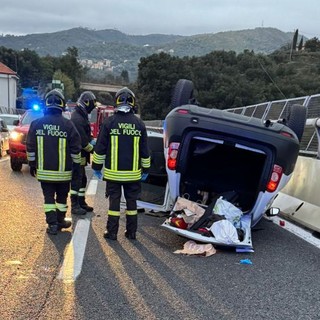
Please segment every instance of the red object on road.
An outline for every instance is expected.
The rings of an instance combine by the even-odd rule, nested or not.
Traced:
[[[280,219],[279,225],[280,223],[280,226],[284,227],[285,225],[285,221],[281,220]]]

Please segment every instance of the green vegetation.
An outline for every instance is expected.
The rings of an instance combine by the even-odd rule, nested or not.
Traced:
[[[40,93],[44,93],[47,90],[46,85],[53,80],[61,80],[65,85],[65,91],[66,99],[74,99],[78,96],[80,88],[80,82],[84,72],[84,70],[78,62],[78,50],[74,47],[67,49],[67,53],[59,58],[50,56],[40,57],[36,52],[26,49],[21,51],[17,51],[3,47],[0,47],[0,61],[13,70],[16,71],[20,79],[19,88],[32,87],[38,87]]]
[[[178,79],[185,78],[193,81],[196,90],[194,95],[203,107],[225,109],[246,106],[264,102],[316,94],[320,92],[320,41],[315,38],[306,42],[304,50],[293,51],[289,45],[268,55],[256,54],[252,51],[246,50],[238,54],[233,51],[214,51],[201,57],[190,57],[179,58],[163,53],[142,58],[139,65],[139,73],[137,81],[137,95],[140,99],[140,111],[144,120],[163,119],[170,109],[171,91]]]

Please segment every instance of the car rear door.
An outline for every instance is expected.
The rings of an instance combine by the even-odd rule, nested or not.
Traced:
[[[162,130],[151,129],[147,131],[148,135],[148,145],[150,150],[151,160],[151,165],[147,179],[141,183],[142,185],[141,195],[137,203],[139,208],[143,208],[159,212],[166,212],[172,209],[172,205],[170,202],[167,173],[165,163],[163,143],[163,137]]]

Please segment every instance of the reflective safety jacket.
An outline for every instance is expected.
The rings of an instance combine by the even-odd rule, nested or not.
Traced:
[[[108,181],[123,182],[133,182],[141,180],[142,167],[146,169],[150,167],[150,159],[147,138],[147,134],[145,125],[141,119],[136,116],[131,112],[128,113],[118,112],[116,114],[106,119],[103,123],[99,133],[93,155],[92,168],[95,170],[101,170],[104,164],[103,178]]]
[[[74,162],[80,164],[80,159],[81,143],[79,134],[71,120],[65,118],[60,111],[51,110],[41,118],[35,120],[31,123],[27,137],[27,157],[30,165],[35,164],[37,171],[36,176],[39,181],[48,182],[67,182],[71,181],[72,175],[72,167]]]
[[[81,151],[81,165],[85,165],[90,162],[90,154],[93,150],[93,145],[91,145],[92,137],[90,124],[87,111],[83,108],[81,106],[77,105],[71,115],[71,119],[78,131],[80,135],[81,139],[82,150]]]

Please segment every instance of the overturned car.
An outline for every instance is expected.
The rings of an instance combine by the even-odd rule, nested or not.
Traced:
[[[229,112],[226,110],[210,109],[199,106],[195,101],[193,94],[193,82],[181,78],[175,86],[171,103],[172,109],[166,117],[163,126],[163,133],[149,130],[149,146],[151,150],[152,164],[148,178],[143,184],[139,206],[155,211],[162,211],[171,213],[161,227],[190,239],[207,243],[227,245],[239,248],[252,248],[251,228],[256,225],[265,213],[273,212],[272,203],[278,193],[288,182],[292,175],[299,152],[299,146],[306,120],[307,112],[306,107],[299,105],[288,105],[286,118],[279,122],[266,121]],[[194,203],[203,209],[201,214],[191,217],[196,213],[189,209]],[[237,216],[228,217],[228,213],[220,210],[227,205],[232,212],[237,212]],[[181,206],[181,199],[188,199],[189,205]],[[220,220],[228,220],[232,225],[222,224]],[[221,208],[221,200],[225,201]],[[234,230],[238,233],[236,239]],[[219,222],[221,229],[217,228]]]

